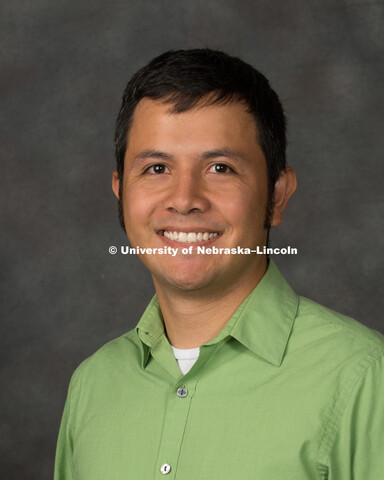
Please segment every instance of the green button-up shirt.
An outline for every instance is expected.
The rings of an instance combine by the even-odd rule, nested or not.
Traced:
[[[201,346],[198,360],[185,376],[181,374],[164,331],[162,316],[155,296],[135,329],[106,345],[79,366],[71,381],[58,441],[55,474],[55,480],[256,480],[302,480],[306,479],[361,480],[384,480],[384,337],[353,320],[296,295],[271,261],[267,272],[255,289],[244,301],[218,335]]]

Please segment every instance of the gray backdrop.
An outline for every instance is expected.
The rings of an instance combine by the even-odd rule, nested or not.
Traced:
[[[383,256],[380,248],[383,229],[383,20],[384,3],[365,0],[303,0],[274,2],[267,0],[140,1],[136,0],[88,1],[20,0],[16,2],[3,2],[1,33],[1,188],[2,230],[0,251],[2,296],[1,333],[1,479],[46,480],[52,477],[55,443],[69,378],[75,367],[105,342],[133,328],[153,292],[149,275],[135,257],[108,254],[108,246],[127,244],[117,220],[116,203],[110,187],[114,163],[112,142],[114,123],[123,89],[132,72],[168,48],[217,47],[247,60],[267,75],[283,100],[289,120],[289,163],[296,168],[300,186],[287,211],[283,225],[272,232],[272,246],[292,245],[299,249],[298,256],[274,258],[297,292],[351,316],[372,327],[384,332],[382,314]]]

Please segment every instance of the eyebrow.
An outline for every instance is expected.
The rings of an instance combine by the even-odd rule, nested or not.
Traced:
[[[135,155],[134,160],[144,160],[149,158],[153,158],[165,160],[169,160],[174,158],[174,156],[164,152],[152,149],[148,149],[150,150],[145,150]]]
[[[238,161],[246,161],[245,157],[239,152],[229,148],[225,147],[204,152],[201,156],[202,159],[212,159],[220,157],[224,157],[232,159]],[[175,158],[173,155],[160,151],[153,149],[149,149],[143,151],[134,156],[134,161],[141,160],[145,160],[151,158],[163,160],[171,160]]]
[[[240,161],[244,162],[246,159],[244,155],[243,155],[239,152],[235,150],[228,148],[224,147],[226,148],[213,149],[215,150],[208,151],[203,153],[202,156],[203,159],[212,159],[220,157],[224,157],[229,158],[233,160]]]

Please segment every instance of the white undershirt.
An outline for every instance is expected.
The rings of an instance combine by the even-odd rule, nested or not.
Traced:
[[[174,355],[178,363],[180,369],[184,376],[188,372],[197,360],[199,355],[200,348],[199,347],[188,349],[180,349],[176,348],[171,345]]]

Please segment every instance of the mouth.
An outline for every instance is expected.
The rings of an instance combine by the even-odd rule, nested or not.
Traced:
[[[181,243],[199,243],[208,241],[213,239],[222,235],[222,232],[206,232],[208,231],[196,232],[173,231],[167,230],[162,230],[157,232],[162,236],[172,241],[175,241]]]

